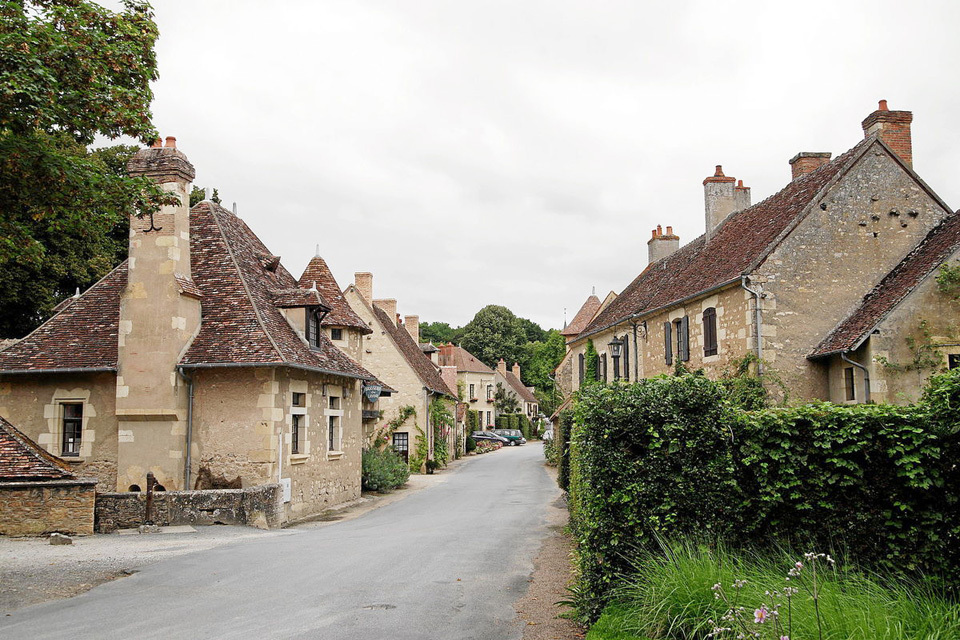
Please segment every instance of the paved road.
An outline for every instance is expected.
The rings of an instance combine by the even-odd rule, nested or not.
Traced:
[[[513,603],[523,594],[545,526],[546,505],[559,493],[543,467],[542,446],[533,444],[474,458],[443,477],[444,481],[353,520],[301,530],[297,534],[230,545],[161,562],[127,578],[105,584],[75,598],[24,608],[0,619],[0,638],[301,638],[365,640],[508,640],[521,638],[522,630],[514,621]]]

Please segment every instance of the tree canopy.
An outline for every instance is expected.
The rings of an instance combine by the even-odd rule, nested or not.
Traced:
[[[33,329],[61,299],[97,281],[125,257],[129,213],[150,211],[170,199],[151,180],[126,176],[125,163],[135,148],[121,147],[91,151],[86,148],[98,134],[112,139],[124,134],[148,143],[156,138],[149,107],[152,96],[149,83],[157,78],[154,47],[158,32],[148,3],[126,0],[122,11],[113,11],[83,0],[0,0],[0,212],[0,336],[19,337]]]

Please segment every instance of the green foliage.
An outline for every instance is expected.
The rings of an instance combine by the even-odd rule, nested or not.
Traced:
[[[465,448],[467,453],[473,452],[477,446],[477,441],[470,437],[466,437]]]
[[[193,186],[190,195],[190,206],[191,208],[202,201],[206,198],[206,188],[199,186]],[[210,200],[217,204],[222,204],[217,188],[213,188]]]
[[[581,387],[589,386],[597,383],[599,379],[599,357],[592,340],[588,340],[585,350],[584,359],[584,378]]]
[[[912,360],[905,364],[895,363],[882,356],[875,356],[876,361],[886,368],[898,372],[921,371],[942,368],[944,357],[939,349],[939,345],[934,341],[926,320],[921,320],[918,329],[919,336],[908,335],[903,338],[912,354]]]
[[[494,396],[494,405],[498,414],[510,414],[517,413],[520,409],[520,404],[516,396],[512,391],[508,391],[499,381],[496,385],[496,390]]]
[[[543,440],[544,454],[546,462],[549,466],[556,466],[555,446],[556,440],[556,439]]]
[[[362,485],[365,490],[384,492],[389,491],[405,484],[409,478],[410,470],[401,456],[391,447],[386,447],[382,449],[366,448],[362,451]]]
[[[430,405],[430,419],[434,434],[434,442],[433,461],[442,466],[446,466],[449,461],[448,441],[454,426],[454,417],[446,401],[440,398],[434,398]]]
[[[429,444],[425,431],[415,424],[415,428],[417,432],[415,448],[413,454],[409,456],[409,467],[411,471],[419,473],[427,460],[429,455]]]
[[[410,418],[416,416],[416,411],[414,407],[410,405],[406,405],[399,408],[396,416],[380,429],[375,432],[371,438],[371,448],[381,449],[390,443],[393,433],[398,429]]]
[[[774,540],[814,546],[821,549],[844,548],[859,564],[888,571],[941,576],[952,587],[960,564],[960,474],[954,462],[960,454],[954,407],[960,395],[960,377],[952,373],[937,377],[918,406],[874,405],[841,406],[818,402],[795,407],[744,411],[730,404],[724,386],[695,373],[642,380],[632,385],[594,385],[580,391],[571,452],[570,498],[571,520],[578,544],[577,558],[587,618],[596,619],[620,575],[632,572],[638,556],[657,546],[657,538],[698,535],[734,541],[739,545],[762,545]]]
[[[960,299],[960,263],[949,264],[945,263],[940,268],[936,279],[939,292],[954,299]]]
[[[458,328],[454,329],[446,322],[424,322],[419,325],[420,335],[421,342],[431,342],[435,344],[448,343],[458,343],[462,335],[462,329]]]
[[[0,212],[0,327],[0,336],[21,336],[33,329],[62,299],[93,284],[126,256],[128,213],[152,211],[171,199],[147,178],[128,178],[124,167],[130,146],[89,152],[85,147],[99,134],[111,139],[125,134],[149,143],[157,136],[150,122],[151,81],[157,79],[154,48],[157,32],[148,3],[128,1],[118,13],[90,1],[0,1]]]
[[[603,615],[587,636],[587,640],[606,640],[628,638],[704,638],[713,629],[708,620],[720,621],[727,605],[714,597],[712,586],[719,583],[725,590],[738,593],[739,604],[750,613],[762,603],[771,604],[767,592],[791,584],[783,579],[800,554],[779,550],[761,553],[737,552],[723,545],[698,544],[689,540],[665,545],[663,550],[646,554],[616,593],[617,602],[606,608]],[[960,637],[960,607],[920,584],[865,574],[842,566],[818,575],[818,606],[825,639],[902,639],[919,640]],[[789,616],[794,638],[818,638],[819,634],[813,602],[803,590],[792,597],[789,612],[785,606],[780,609],[782,623]],[[731,586],[738,580],[746,581],[739,590]]]
[[[467,428],[469,432],[471,432],[479,430],[478,424],[479,424],[477,412],[472,410],[468,410],[467,415]]]
[[[472,320],[463,327],[462,346],[488,366],[494,367],[501,357],[511,363],[520,360],[521,346],[526,343],[526,334],[518,319],[508,308],[497,305],[488,305],[477,312]]]
[[[570,445],[574,423],[574,410],[566,409],[559,414],[554,436],[555,460],[558,471],[558,484],[561,489],[567,492],[570,488]]]
[[[526,343],[523,348],[523,353],[520,359],[522,382],[526,385],[545,390],[552,390],[554,382],[550,376],[562,360],[566,352],[565,339],[555,328],[544,333],[544,338],[539,341]],[[552,413],[556,407],[551,405],[545,411]]]
[[[751,352],[739,359],[733,360],[729,369],[724,374],[719,382],[724,389],[728,398],[733,405],[747,411],[757,410],[769,407],[772,403],[769,391],[771,387],[777,387],[782,403],[786,403],[788,396],[787,388],[780,378],[774,373],[767,371],[760,373],[759,360],[755,353]]]

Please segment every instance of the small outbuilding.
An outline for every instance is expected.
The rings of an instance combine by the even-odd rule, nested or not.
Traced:
[[[17,536],[40,535],[55,532],[84,535],[93,534],[96,479],[79,478],[73,473],[68,463],[44,450],[0,416],[0,535]]]

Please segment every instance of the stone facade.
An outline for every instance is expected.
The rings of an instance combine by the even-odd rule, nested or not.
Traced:
[[[94,531],[94,510],[96,481],[75,479],[40,482],[26,482],[0,483],[0,535],[15,536],[26,536],[41,535],[56,532],[73,535],[91,535]]]

